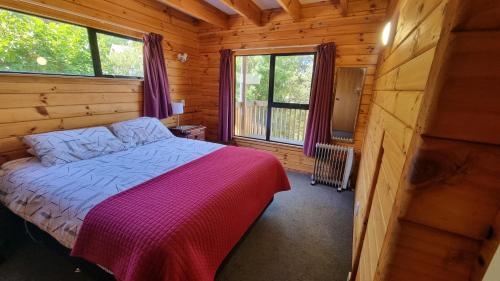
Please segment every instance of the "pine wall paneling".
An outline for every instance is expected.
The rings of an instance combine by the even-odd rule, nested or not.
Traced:
[[[500,3],[493,1],[452,0],[446,1],[417,1],[401,0],[395,10],[394,17],[398,17],[397,28],[393,43],[382,53],[375,80],[374,101],[371,108],[356,194],[356,203],[359,209],[355,217],[354,252],[355,280],[481,280],[499,244],[498,231],[500,224],[499,169],[498,165],[500,137],[498,131],[490,129],[500,115],[498,104],[499,51]],[[383,148],[382,162],[378,171],[374,156],[379,147]]]
[[[100,125],[133,118],[140,116],[142,112],[142,103],[143,83],[139,80],[96,78],[85,78],[57,76],[0,74],[0,163],[27,155],[19,137],[27,134]],[[181,117],[181,123],[199,123],[199,109],[204,101],[194,92],[199,70],[198,41],[198,27],[192,19],[155,1],[149,0],[91,0],[81,1],[59,0],[28,0],[24,1],[2,0],[0,7],[52,18],[138,38],[145,32],[154,32],[164,35],[163,44],[171,93],[174,100],[184,99],[186,103],[185,112]],[[177,54],[187,52],[189,56],[187,63],[180,63],[176,58]],[[170,117],[164,123],[173,124],[176,120]]]
[[[239,16],[229,17],[229,29],[220,29],[207,24],[201,24],[199,33],[201,78],[198,89],[203,103],[201,118],[204,125],[208,127],[207,137],[212,140],[217,139],[218,117],[218,100],[219,50],[227,48],[232,49],[259,48],[305,45],[332,42],[337,44],[336,67],[349,66],[366,67],[367,71],[356,128],[354,148],[359,151],[361,147],[361,143],[366,125],[374,78],[375,66],[377,62],[379,49],[378,44],[379,36],[385,17],[387,1],[354,0],[349,2],[349,12],[346,18],[342,16],[338,7],[329,3],[320,3],[303,5],[301,19],[295,20],[288,14],[280,9],[264,11],[262,16],[263,26],[257,26]],[[266,143],[236,137],[235,144],[243,146],[250,146],[271,151],[279,157],[288,169],[304,172],[312,172],[313,160],[304,156],[301,147],[293,147],[285,145]],[[287,49],[251,50],[239,50],[237,54],[259,54],[277,52],[298,52],[311,50],[302,48]]]
[[[491,124],[498,124],[500,114],[498,88],[500,53],[500,2],[483,0],[450,0],[446,9],[443,32],[436,48],[436,53],[425,92],[412,143],[408,150],[408,158],[389,222],[389,229],[377,274],[383,280],[481,280],[499,244],[500,212],[500,168],[498,164],[500,157],[500,133],[491,129]],[[412,252],[408,249],[426,249]]]
[[[385,239],[389,221],[413,134],[423,95],[435,53],[435,48],[441,33],[443,18],[447,0],[423,0],[415,1],[405,0],[398,3],[393,21],[396,26],[393,42],[381,54],[380,60],[375,76],[373,98],[362,153],[356,188],[356,208],[353,237],[353,264],[358,266],[355,280],[378,280],[376,274],[379,258]],[[383,153],[380,166],[376,166],[377,156],[382,147]]]

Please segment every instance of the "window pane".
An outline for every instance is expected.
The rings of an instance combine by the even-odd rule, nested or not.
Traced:
[[[97,38],[100,58],[103,75],[128,76],[139,77],[143,77],[143,44],[141,41],[137,41],[115,36],[99,33],[97,33]]]
[[[272,108],[271,125],[271,131],[270,140],[280,142],[295,144],[299,145],[303,145],[305,137],[305,131],[307,122],[308,110],[300,109],[278,108]]]
[[[87,32],[86,28],[64,23],[6,10],[0,9],[0,71],[17,72],[27,72],[57,74],[84,75],[94,75],[93,67]]]
[[[267,106],[269,94],[269,79],[270,55],[258,55],[256,56],[237,56],[235,66],[235,96],[236,103],[235,108],[235,135],[257,138],[266,139]]]
[[[309,102],[313,72],[314,59],[314,55],[298,55],[276,56],[275,65],[274,91],[273,102],[290,103],[309,104]]]

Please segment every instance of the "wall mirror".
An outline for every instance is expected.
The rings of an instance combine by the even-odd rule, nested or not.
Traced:
[[[356,124],[364,82],[366,70],[366,68],[350,67],[338,67],[336,73],[335,86],[333,104],[333,112],[331,120],[331,135],[334,140],[345,142],[353,142]]]

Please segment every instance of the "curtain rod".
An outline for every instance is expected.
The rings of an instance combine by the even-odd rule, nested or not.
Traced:
[[[319,45],[317,44],[313,44],[311,45],[296,45],[284,46],[266,47],[247,48],[244,48],[232,49],[232,51],[243,51],[260,50],[279,49],[289,48],[293,48],[312,47],[316,47]]]

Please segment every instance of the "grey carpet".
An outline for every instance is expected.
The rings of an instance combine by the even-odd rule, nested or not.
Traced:
[[[352,235],[352,214],[353,192],[337,193],[333,188],[321,185],[309,186],[309,176],[295,173],[288,173],[292,186],[292,191],[277,194],[274,201],[263,215],[232,253],[216,276],[216,281],[257,281],[261,280],[272,281],[306,281],[310,280],[345,281],[350,268]],[[65,257],[55,253],[42,245],[27,241],[19,246],[6,262],[0,264],[0,281],[56,281],[61,280],[94,281],[84,273],[75,273],[73,264]]]

